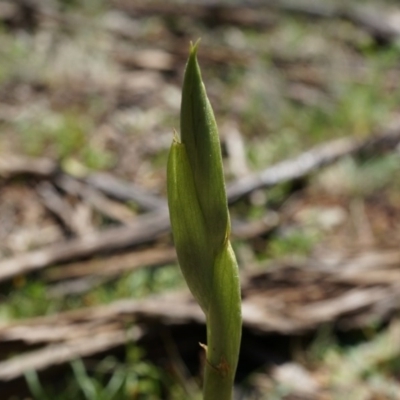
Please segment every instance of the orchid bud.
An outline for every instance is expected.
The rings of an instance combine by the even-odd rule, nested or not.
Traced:
[[[222,159],[217,126],[211,106],[207,97],[196,55],[198,45],[191,45],[190,54],[186,67],[182,94],[180,139],[175,135],[169,155],[167,177],[168,200],[172,230],[180,267],[190,290],[206,315],[207,323],[207,347],[203,394],[205,400],[230,400],[232,396],[232,388],[237,364],[241,334],[241,310],[240,287],[237,262],[229,241],[230,230],[229,213],[225,188]]]

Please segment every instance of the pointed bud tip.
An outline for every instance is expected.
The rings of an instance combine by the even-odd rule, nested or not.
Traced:
[[[196,57],[199,44],[201,40],[201,38],[200,38],[193,44],[192,40],[190,43],[190,56],[192,57]]]
[[[174,128],[173,130],[173,143],[178,143],[179,145],[180,141],[180,138],[176,130]]]

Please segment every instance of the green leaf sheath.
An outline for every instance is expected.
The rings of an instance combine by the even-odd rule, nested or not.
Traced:
[[[181,141],[175,136],[169,155],[167,177],[168,200],[172,230],[180,267],[187,283],[191,291],[205,313],[207,322],[207,352],[203,392],[205,400],[231,400],[233,383],[237,366],[241,336],[241,310],[240,287],[237,262],[229,241],[230,227],[220,145],[217,127],[213,112],[207,97],[196,56],[196,45],[191,48],[184,79],[181,110]]]
[[[174,140],[169,155],[167,171],[168,199],[171,224],[173,232],[175,246],[177,253],[180,266],[185,279],[193,295],[205,313],[207,312],[212,286],[212,269],[203,267],[212,263],[212,259],[209,253],[207,236],[204,218],[199,205],[194,184],[190,165],[187,156],[185,146],[179,143]]]
[[[237,264],[235,256],[230,244],[228,241],[215,261],[212,297],[210,301],[210,306],[207,318],[207,362],[205,370],[204,383],[204,399],[210,400],[217,399],[232,399],[232,390],[239,354],[241,335],[241,304],[240,285]],[[225,393],[223,397],[221,393],[223,389]]]

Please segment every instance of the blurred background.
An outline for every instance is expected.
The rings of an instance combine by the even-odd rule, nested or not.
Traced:
[[[396,0],[346,1],[293,0],[259,1],[1,0],[0,7],[0,398],[7,400],[51,400],[199,399],[204,353],[198,343],[206,341],[203,315],[188,293],[176,261],[166,205],[166,161],[174,130],[179,130],[180,89],[190,41],[201,39],[198,55],[203,77],[219,125],[232,221],[232,242],[241,267],[244,331],[235,392],[236,399],[262,400],[283,399],[400,399],[400,179],[400,6]]]

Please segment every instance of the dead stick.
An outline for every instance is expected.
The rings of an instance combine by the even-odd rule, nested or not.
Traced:
[[[258,189],[271,187],[275,185],[304,177],[324,166],[331,164],[341,158],[350,155],[355,155],[362,152],[374,152],[380,148],[392,148],[400,142],[400,121],[397,121],[393,126],[379,134],[371,137],[366,140],[360,141],[353,138],[343,138],[325,143],[301,154],[293,159],[283,161],[262,171],[241,178],[229,185],[227,190],[229,202],[232,203],[244,196]]]
[[[109,218],[125,225],[127,225],[133,222],[135,216],[132,210],[125,205],[110,199],[111,198],[105,196],[102,192],[75,178],[66,174],[60,174],[55,177],[55,184],[61,188],[62,190],[71,195],[80,197],[83,200],[88,203],[99,212]]]
[[[116,276],[128,271],[147,266],[154,265],[164,265],[176,261],[176,254],[174,248],[169,247],[167,248],[154,248],[132,252],[124,254],[118,254],[110,257],[97,259],[88,261],[78,262],[57,268],[53,268],[46,273],[44,277],[46,281],[62,281],[66,279],[80,278],[89,276],[110,277]]]
[[[107,173],[96,173],[88,176],[85,180],[88,184],[108,195],[122,201],[134,201],[143,209],[149,211],[155,210],[166,206],[165,200],[144,191],[132,183],[121,180]]]
[[[50,366],[61,365],[69,362],[75,359],[89,356],[106,351],[124,344],[132,340],[137,340],[142,334],[141,329],[137,328],[133,335],[121,330],[117,330],[98,334],[60,344],[54,344],[38,350],[18,356],[10,360],[4,362],[0,362],[0,381],[9,381],[21,377],[26,372],[32,370],[40,371]]]
[[[24,157],[6,154],[1,156],[0,163],[0,177],[8,179],[15,176],[24,175],[31,175],[36,176],[42,178],[49,178],[56,173],[57,167],[56,163],[50,159],[44,158],[38,158]]]
[[[0,281],[4,281],[17,275],[33,271],[44,267],[53,264],[92,255],[102,251],[107,251],[119,249],[152,241],[163,233],[168,232],[170,226],[168,212],[166,208],[161,209],[137,218],[134,224],[127,226],[107,229],[106,231],[61,243],[48,246],[47,248],[29,252],[0,262]]]

